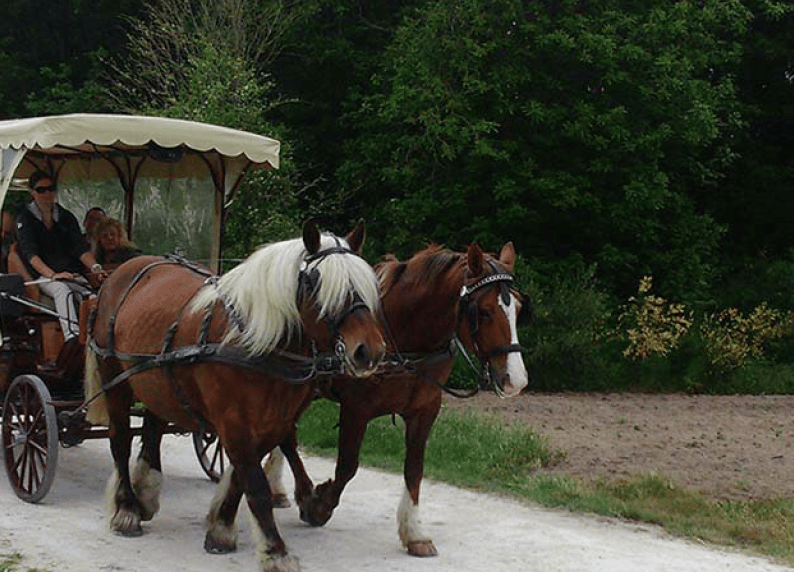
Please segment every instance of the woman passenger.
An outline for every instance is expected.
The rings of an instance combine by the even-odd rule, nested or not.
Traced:
[[[94,252],[97,261],[109,270],[113,269],[124,262],[141,254],[141,251],[132,243],[128,240],[122,224],[118,220],[111,218],[105,218],[98,222],[94,230],[96,244]]]
[[[65,343],[62,353],[73,353],[79,346],[78,310],[80,301],[92,291],[82,274],[87,269],[100,283],[106,274],[83,238],[79,224],[75,216],[57,202],[57,189],[54,179],[42,171],[36,171],[29,178],[29,192],[33,200],[17,215],[16,232],[19,254],[27,269],[34,278],[42,277],[48,279],[39,284],[40,289],[53,299],[58,314]]]

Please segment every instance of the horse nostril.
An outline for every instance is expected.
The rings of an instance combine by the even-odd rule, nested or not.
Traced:
[[[369,353],[366,348],[364,344],[359,344],[353,354],[353,360],[357,367],[364,369],[370,367],[370,360]]]

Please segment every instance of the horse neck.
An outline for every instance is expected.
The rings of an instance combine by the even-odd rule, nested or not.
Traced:
[[[458,321],[459,295],[464,282],[465,264],[461,261],[433,278],[430,282],[420,280],[408,271],[383,295],[382,304],[386,319],[396,344],[401,351],[433,351],[445,346],[454,335]]]

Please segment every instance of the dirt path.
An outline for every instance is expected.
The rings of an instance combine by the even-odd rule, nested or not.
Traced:
[[[309,528],[299,521],[295,508],[277,511],[280,530],[293,554],[300,558],[303,572],[615,572],[658,571],[685,572],[783,572],[790,569],[756,558],[671,538],[655,527],[625,523],[612,519],[576,516],[559,511],[545,510],[426,481],[423,487],[423,523],[441,553],[436,559],[417,559],[407,556],[397,541],[395,515],[403,484],[400,476],[362,470],[347,488],[337,513],[324,528]],[[22,571],[34,568],[47,572],[184,572],[193,571],[253,572],[258,571],[247,516],[241,514],[238,552],[216,557],[203,551],[203,518],[215,487],[202,474],[188,438],[168,436],[164,442],[164,491],[161,511],[146,527],[142,538],[121,538],[108,531],[102,500],[104,484],[111,467],[107,441],[90,441],[61,453],[54,485],[42,504],[32,505],[16,499],[5,479],[0,477],[0,553],[23,553]],[[330,461],[308,458],[307,467],[317,482],[333,473]]]
[[[504,400],[484,392],[471,400],[447,399],[444,406],[457,409],[474,408],[500,417],[508,422],[519,420],[528,424],[547,437],[551,445],[567,452],[567,460],[550,470],[589,478],[598,476],[615,479],[640,472],[656,472],[683,486],[699,491],[714,499],[757,499],[794,496],[794,396],[715,396],[616,394],[524,394],[512,400]]]

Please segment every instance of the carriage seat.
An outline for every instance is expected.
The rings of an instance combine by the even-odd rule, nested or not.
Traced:
[[[24,282],[32,282],[33,279],[23,262],[17,250],[16,243],[13,243],[10,248],[7,262],[9,275],[17,275],[21,276]],[[54,309],[54,302],[50,297],[41,292],[40,288],[34,284],[24,284],[24,296],[32,300]],[[30,310],[35,312],[35,310],[31,309]]]

